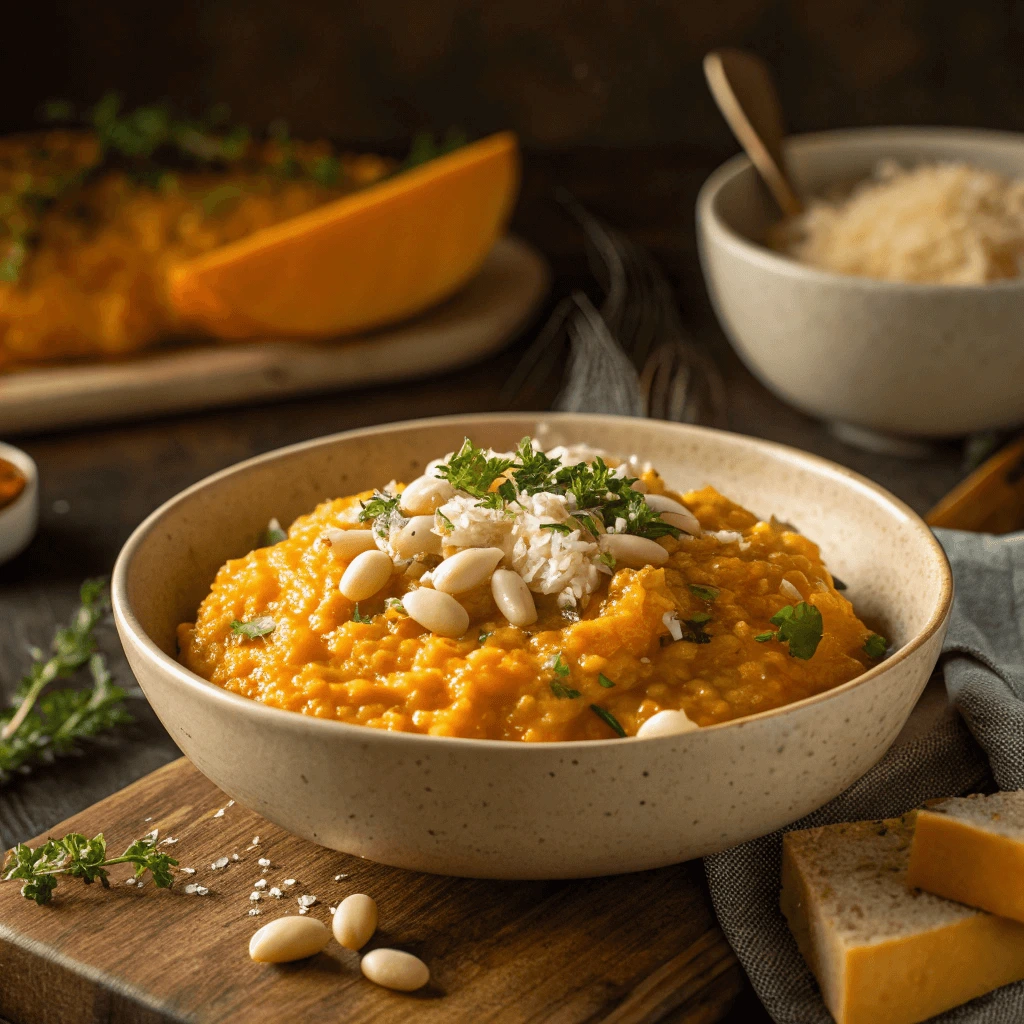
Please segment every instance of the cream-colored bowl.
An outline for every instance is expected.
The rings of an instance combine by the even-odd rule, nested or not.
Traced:
[[[1024,413],[1024,279],[974,286],[903,284],[831,273],[807,267],[762,245],[767,227],[780,217],[747,158],[739,155],[710,175],[697,199],[697,225],[704,277],[721,324],[745,364],[778,396],[809,414],[831,421],[888,434],[922,437],[948,437],[1021,423]],[[1024,135],[976,130],[917,128],[871,128],[797,136],[789,140],[785,152],[799,193],[808,196],[865,178],[883,158],[909,165],[939,161],[965,162],[1013,176],[1024,176]]]
[[[25,486],[14,501],[0,509],[0,565],[12,559],[28,546],[35,534],[38,522],[38,472],[34,460],[25,452],[11,445],[0,443],[0,458],[14,465],[25,478]]]
[[[836,465],[788,448],[723,432],[656,421],[574,414],[488,414],[423,420],[355,431],[295,445],[242,463],[198,483],[157,510],[134,532],[119,555],[112,582],[115,619],[132,669],[166,729],[196,766],[231,797],[292,832],[326,846],[405,868],[455,875],[503,878],[581,877],[653,868],[726,848],[795,820],[841,792],[880,758],[900,731],[936,663],[953,592],[946,557],[926,526],[914,513],[876,485]],[[253,702],[206,682],[175,661],[175,626],[192,618],[222,562],[245,553],[272,515],[286,523],[326,498],[417,476],[429,459],[458,447],[464,437],[504,450],[529,433],[553,444],[585,442],[620,454],[638,453],[661,469],[670,485],[683,490],[709,483],[764,516],[778,514],[817,540],[862,614],[882,627],[898,648],[883,664],[835,690],[788,707],[676,737],[528,744],[392,733],[308,717]]]

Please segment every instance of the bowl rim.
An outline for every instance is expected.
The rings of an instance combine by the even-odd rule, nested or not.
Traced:
[[[23,511],[25,507],[31,505],[35,500],[38,489],[38,468],[35,462],[29,454],[23,450],[12,445],[0,441],[0,458],[12,463],[22,474],[25,478],[26,482],[22,491],[14,501],[0,509],[0,529],[6,528],[5,519]]]
[[[457,414],[393,422],[334,433],[284,446],[236,463],[197,481],[160,505],[134,529],[118,555],[111,577],[112,609],[120,633],[129,635],[135,647],[163,673],[169,673],[201,700],[214,700],[243,713],[263,718],[295,733],[326,729],[364,741],[379,740],[439,750],[438,744],[471,750],[519,750],[536,752],[555,749],[573,751],[603,749],[623,743],[622,738],[525,743],[516,741],[444,736],[385,730],[319,718],[267,705],[231,692],[195,674],[159,648],[141,626],[128,601],[128,578],[135,553],[168,512],[201,490],[224,479],[302,451],[355,438],[371,439],[399,427],[481,425],[499,422],[538,421],[551,422],[636,421],[635,417],[607,414],[544,412]],[[887,659],[839,686],[783,706],[681,734],[625,738],[647,743],[679,741],[729,728],[741,728],[829,700],[854,688],[871,683],[912,656],[944,625],[951,611],[954,587],[950,565],[940,542],[916,512],[884,488],[856,472],[824,458],[783,444],[710,427],[655,421],[694,435],[723,435],[806,468],[845,478],[852,486],[868,491],[923,530],[942,574],[938,604],[923,628]]]
[[[873,291],[904,292],[924,296],[933,296],[940,293],[970,295],[1024,291],[1024,276],[985,283],[964,283],[960,284],[894,281],[826,270],[804,264],[736,231],[718,214],[717,203],[721,192],[741,174],[752,168],[751,160],[742,152],[728,159],[711,173],[701,186],[696,201],[696,224],[721,247],[764,270],[809,283]],[[932,142],[955,141],[1019,145],[1024,168],[1024,133],[979,128],[912,126],[886,126],[882,127],[858,127],[798,134],[787,137],[784,143],[786,153],[803,150],[825,149],[830,145],[876,141],[881,144],[898,136],[904,141]]]

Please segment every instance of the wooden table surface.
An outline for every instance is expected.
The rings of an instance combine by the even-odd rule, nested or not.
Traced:
[[[55,622],[70,612],[83,577],[109,573],[123,540],[146,514],[184,487],[221,468],[261,452],[326,433],[411,417],[499,409],[499,391],[532,329],[514,347],[487,362],[437,379],[266,405],[43,436],[12,438],[38,461],[41,481],[40,533],[25,554],[0,569],[0,697],[9,698],[27,664],[26,646],[49,641]],[[693,235],[692,210],[696,189],[718,158],[677,148],[650,151],[592,151],[527,155],[523,195],[514,228],[548,255],[555,273],[555,297],[588,281],[581,238],[551,199],[555,186],[566,185],[586,205],[655,253],[675,285],[686,324],[722,367],[728,384],[731,428],[821,454],[873,478],[922,512],[961,477],[961,445],[939,446],[927,460],[911,461],[858,451],[833,438],[825,427],[776,401],[741,365],[718,329],[702,286]],[[30,838],[179,755],[143,701],[133,702],[137,722],[115,740],[90,749],[89,755],[41,769],[0,789],[0,849]],[[132,680],[112,628],[101,639],[119,682]],[[768,1020],[748,991],[725,1019],[737,1022]],[[551,382],[522,406],[541,409],[554,397],[558,381]]]

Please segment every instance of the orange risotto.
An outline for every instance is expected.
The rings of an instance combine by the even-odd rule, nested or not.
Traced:
[[[597,457],[593,451],[557,449],[545,454],[526,438],[515,453],[493,453],[467,444],[411,484],[327,501],[283,531],[273,521],[264,545],[222,566],[194,621],[179,626],[180,661],[203,678],[251,699],[303,714],[383,729],[449,736],[529,741],[608,739],[709,726],[791,703],[853,679],[885,655],[886,642],[862,623],[823,564],[816,544],[779,521],[763,521],[709,487],[681,495],[669,492],[654,468]]]

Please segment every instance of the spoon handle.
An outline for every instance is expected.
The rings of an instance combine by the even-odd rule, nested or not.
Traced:
[[[783,152],[784,125],[780,100],[769,68],[760,58],[740,50],[722,49],[709,52],[704,59],[704,72],[711,92],[723,116],[786,216],[798,215],[804,208],[788,178]]]

